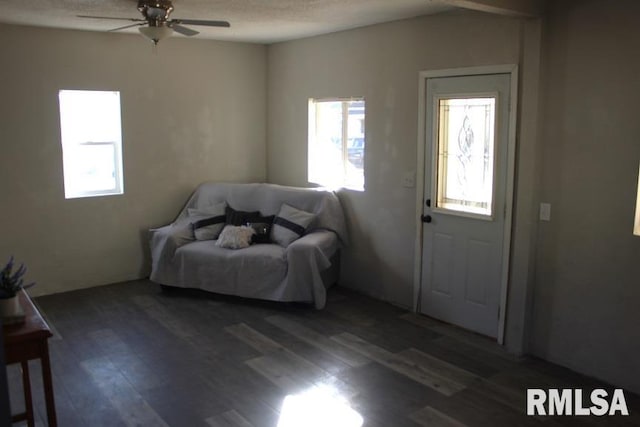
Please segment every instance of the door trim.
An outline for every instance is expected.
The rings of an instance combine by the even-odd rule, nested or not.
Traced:
[[[420,308],[422,274],[423,238],[423,224],[421,218],[423,212],[425,173],[425,152],[427,132],[426,113],[426,83],[429,78],[452,77],[495,74],[510,74],[509,127],[507,154],[507,176],[505,200],[505,211],[502,270],[500,288],[500,305],[498,319],[498,333],[497,340],[500,345],[504,345],[504,337],[505,333],[510,260],[511,234],[513,215],[515,168],[516,135],[518,88],[518,67],[515,63],[502,65],[420,71],[419,76],[418,124],[416,187],[416,210],[415,221],[417,233],[415,243],[414,274],[413,311],[417,313]]]

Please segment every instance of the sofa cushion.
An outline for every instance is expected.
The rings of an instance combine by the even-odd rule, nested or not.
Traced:
[[[187,210],[193,234],[196,240],[213,240],[217,238],[225,225],[226,221],[226,216],[225,212],[226,206],[226,201],[200,209],[196,209],[190,208]]]
[[[271,215],[269,216],[261,216],[256,218],[252,218],[251,222],[248,222],[247,225],[253,228],[256,233],[252,237],[252,244],[259,243],[263,244],[272,243],[270,236],[273,223],[275,216]]]
[[[273,241],[286,248],[291,243],[303,235],[309,225],[315,217],[315,214],[298,209],[287,204],[283,204],[279,212],[274,219],[271,233],[271,237]]]
[[[175,253],[175,262],[179,265],[189,266],[180,275],[181,286],[188,287],[199,287],[198,282],[215,283],[214,287],[204,288],[214,292],[258,298],[265,297],[278,288],[288,271],[285,249],[276,244],[258,245],[253,245],[240,250],[231,250],[218,247],[210,241],[196,241],[180,247]]]
[[[240,226],[245,225],[249,222],[251,222],[256,219],[261,218],[260,211],[244,211],[236,210],[229,206],[227,206],[225,211],[226,213],[226,224],[236,226]]]
[[[249,247],[251,244],[251,237],[255,234],[255,230],[251,227],[245,226],[240,226],[226,225],[220,234],[215,244],[219,247],[230,249],[240,249]]]

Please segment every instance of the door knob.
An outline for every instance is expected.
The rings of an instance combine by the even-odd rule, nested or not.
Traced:
[[[422,222],[426,223],[430,223],[432,222],[432,218],[431,215],[422,215],[421,218]]]

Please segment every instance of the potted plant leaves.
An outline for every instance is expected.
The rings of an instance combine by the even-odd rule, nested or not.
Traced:
[[[0,272],[0,316],[2,316],[6,323],[11,323],[12,321],[21,320],[20,318],[23,314],[18,297],[18,293],[21,289],[33,286],[35,283],[24,285],[23,278],[26,272],[26,268],[23,263],[14,272],[14,257],[12,256],[6,265]]]

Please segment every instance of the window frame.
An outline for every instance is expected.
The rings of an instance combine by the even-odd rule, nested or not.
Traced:
[[[494,221],[496,213],[496,199],[495,201],[496,184],[498,141],[498,125],[497,114],[500,104],[499,92],[474,92],[472,93],[464,93],[440,94],[434,98],[434,110],[436,113],[434,117],[434,129],[437,129],[434,148],[436,152],[436,156],[431,159],[432,164],[431,193],[434,197],[434,206],[431,208],[433,212],[446,215],[476,219],[486,221]],[[446,168],[442,171],[442,166],[438,153],[440,149],[441,139],[441,115],[440,104],[442,101],[463,99],[493,99],[494,103],[493,107],[494,113],[492,133],[493,142],[491,200],[485,208],[489,212],[475,212],[471,210],[466,210],[443,206],[446,202],[446,198],[444,192],[444,183],[439,175],[442,173],[446,174]]]
[[[322,182],[323,180],[311,175],[311,164],[315,159],[312,158],[312,146],[318,145],[317,138],[318,123],[320,120],[317,105],[323,103],[341,103],[341,136],[342,140],[341,147],[342,151],[341,156],[342,171],[338,187],[345,188],[357,191],[364,191],[365,187],[364,176],[364,153],[366,149],[366,101],[364,96],[358,96],[354,97],[342,97],[308,98],[308,136],[307,147],[308,151],[307,168],[307,181],[311,184],[323,186],[327,186],[328,182]],[[361,132],[363,141],[363,163],[362,167],[357,169],[362,169],[363,181],[361,186],[353,184],[347,181],[349,162],[349,104],[353,102],[362,102],[363,106],[363,113],[362,128]]]
[[[74,89],[60,89],[58,92],[58,99],[60,126],[60,143],[62,148],[63,166],[63,180],[65,199],[72,199],[107,196],[115,196],[124,194],[123,160],[122,145],[122,110],[121,93],[117,90],[96,90]],[[62,98],[64,92],[94,92],[104,94],[116,94],[118,98],[117,104],[118,108],[117,114],[118,120],[117,138],[113,140],[105,140],[74,142],[65,141],[63,125]],[[83,146],[113,146],[113,152],[114,186],[110,188],[106,189],[79,191],[73,191],[69,189],[67,183],[69,180],[65,172],[71,165],[64,151]],[[114,110],[114,117],[116,113]]]

